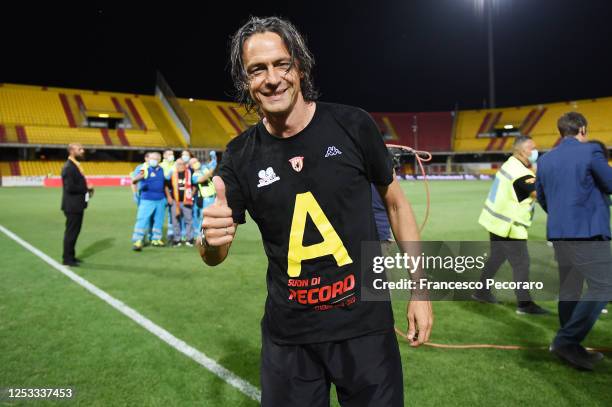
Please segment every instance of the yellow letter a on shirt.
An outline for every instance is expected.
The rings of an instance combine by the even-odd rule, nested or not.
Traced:
[[[311,259],[328,255],[333,255],[338,265],[342,266],[353,263],[349,255],[340,238],[310,191],[305,193],[297,194],[295,204],[290,234],[288,253],[288,275],[291,277],[299,277],[301,270],[301,261]],[[306,222],[307,215],[309,214],[314,224],[323,238],[322,242],[313,245],[307,246],[302,245]]]

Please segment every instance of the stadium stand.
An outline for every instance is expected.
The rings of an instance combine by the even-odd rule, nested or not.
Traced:
[[[17,125],[42,125],[64,127],[68,127],[69,123],[66,117],[58,96],[55,92],[45,92],[40,90],[35,90],[31,87],[24,87],[13,85],[5,85],[0,88],[0,123],[6,126]]]
[[[571,111],[583,113],[589,122],[589,138],[599,140],[612,147],[612,98],[596,99],[556,103],[534,106],[481,110],[458,111],[455,127],[454,152],[509,152],[512,147],[512,137],[489,137],[494,133],[503,131],[504,126],[512,126],[512,131],[518,131],[523,134],[532,136],[541,150],[547,150],[553,148],[560,141],[556,125],[557,119],[564,113]]]
[[[39,160],[37,161],[24,161],[0,162],[0,175],[5,176],[13,176],[17,175],[26,176],[59,176],[65,161],[53,160]],[[133,171],[137,163],[129,162],[107,161],[102,161],[88,162],[86,161],[82,163],[84,172],[89,176],[112,176],[116,175],[127,176]]]
[[[8,84],[0,84],[0,143],[52,145],[78,141],[86,145],[96,146],[137,147],[187,147],[187,144],[160,101],[153,96],[143,96],[117,93],[59,88],[53,88]],[[86,127],[87,118],[93,116],[118,118],[126,124],[126,128],[111,129]]]
[[[246,115],[245,111],[234,103],[217,101],[186,99],[179,99],[179,102],[191,119],[191,147],[209,147],[222,149],[234,137],[239,134],[253,124],[257,122],[258,118],[256,114]]]
[[[184,148],[188,147],[186,142],[173,122],[169,114],[162,104],[159,101],[159,99],[153,96],[141,96],[140,99],[148,112],[157,129],[159,130],[163,137],[167,146],[179,146]]]
[[[150,95],[135,95],[97,91],[9,84],[0,84],[0,143],[50,145],[78,141],[89,146],[207,148],[222,148],[235,136],[257,121],[256,114],[246,115],[243,109],[234,103],[218,101],[179,99],[179,103],[188,113],[192,123],[191,143],[187,143],[164,105],[158,97]],[[110,116],[122,120],[127,124],[127,128],[114,130],[87,127],[87,118],[98,115]]]
[[[371,113],[381,132],[384,136],[387,143],[407,145],[420,149],[432,152],[451,152],[451,137],[453,126],[453,112],[427,112],[425,113]]]
[[[14,175],[11,167],[11,163],[7,162],[0,162],[0,176],[10,176]]]
[[[257,113],[246,114],[242,107],[230,102],[174,98],[173,108],[158,95],[137,95],[122,93],[9,84],[0,84],[0,145],[16,147],[64,147],[71,142],[79,142],[88,147],[122,150],[130,149],[199,148],[212,148],[222,150],[229,141],[258,120]],[[512,147],[512,135],[527,134],[534,138],[540,150],[552,149],[560,140],[556,128],[557,118],[569,110],[583,113],[589,121],[589,136],[612,147],[612,97],[605,98],[519,107],[448,112],[371,113],[387,143],[397,143],[448,156],[458,153],[508,153]],[[45,175],[59,172],[51,161],[43,164],[50,167],[37,166],[28,161],[0,162],[1,174]],[[101,174],[105,171],[113,171],[104,175],[126,174],[125,167],[101,165],[92,169],[91,174]],[[188,116],[189,143],[182,132],[184,124],[178,126],[174,107]],[[109,119],[107,124],[122,124],[106,127],[88,127],[88,120],[94,120],[98,117]],[[26,154],[19,157],[33,159],[33,154]],[[495,172],[494,166],[480,171]],[[120,161],[133,159],[124,155]]]

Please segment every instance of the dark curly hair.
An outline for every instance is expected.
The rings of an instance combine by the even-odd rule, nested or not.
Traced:
[[[236,92],[235,96],[237,101],[246,108],[249,112],[257,108],[255,101],[250,97],[248,75],[245,69],[242,55],[244,42],[251,36],[258,33],[272,32],[277,34],[281,37],[291,56],[290,70],[296,63],[301,76],[301,91],[305,101],[314,101],[318,98],[319,94],[314,85],[311,71],[315,63],[314,58],[308,49],[305,40],[292,23],[278,17],[251,17],[232,37],[230,54],[231,72]]]

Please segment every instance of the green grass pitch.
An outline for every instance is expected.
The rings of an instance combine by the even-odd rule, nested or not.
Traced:
[[[74,387],[76,395],[71,404],[91,406],[158,405],[252,406],[257,404],[192,360],[185,357],[0,233],[0,387]],[[257,226],[251,221],[240,227],[229,258],[215,269],[204,266],[194,248],[146,248],[140,253],[132,252],[130,240],[136,210],[128,188],[99,188],[85,215],[84,225],[77,247],[77,255],[86,262],[74,271],[259,388],[260,321],[264,307],[266,261]],[[478,405],[528,405],[539,406],[612,405],[612,355],[599,364],[594,373],[580,373],[561,364],[545,350],[511,351],[486,349],[456,350],[427,348],[412,349],[400,340],[407,406]],[[432,342],[455,344],[471,343],[516,344],[536,347],[549,345],[557,326],[556,312],[549,317],[516,316],[512,303],[490,306],[468,302],[436,302]],[[64,218],[60,210],[60,189],[0,188],[0,223],[56,260],[60,260]],[[432,240],[487,240],[487,234],[476,222],[490,184],[483,181],[431,182],[431,215],[422,238]],[[612,346],[612,320],[603,314],[585,344],[589,346]],[[424,215],[425,197],[423,183],[401,182],[419,220]],[[538,207],[530,238],[544,240],[545,214]],[[405,327],[405,303],[393,304],[397,325]],[[555,303],[542,304],[555,312]]]

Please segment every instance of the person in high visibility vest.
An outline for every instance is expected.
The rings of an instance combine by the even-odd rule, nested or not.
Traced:
[[[202,222],[202,214],[203,209],[211,205],[214,201],[216,194],[212,178],[214,174],[214,166],[211,170],[209,164],[210,163],[202,164],[198,162],[191,165],[194,170],[192,183],[196,186],[196,192],[194,201],[193,228],[194,239],[200,232],[199,227]]]
[[[174,166],[175,162],[174,152],[171,150],[165,150],[163,154],[163,159],[160,165],[162,168],[166,176],[169,176],[169,174],[171,170]]]
[[[205,168],[196,157],[192,157],[189,161],[189,167],[192,171],[192,184],[194,187],[193,210],[192,217],[193,221],[192,234],[188,239],[195,239],[199,233],[196,229],[197,221],[200,217],[202,212],[202,201],[199,190],[197,182],[199,178],[206,169]]]
[[[169,179],[175,164],[175,158],[173,150],[165,150],[163,154],[163,160],[160,164],[164,172],[166,179]],[[171,206],[167,204],[167,242],[173,241],[172,213]]]
[[[489,258],[479,280],[486,286],[486,281],[493,278],[503,263],[508,260],[512,267],[514,282],[529,282],[529,254],[527,244],[528,230],[532,222],[536,196],[535,187],[535,175],[531,168],[538,158],[538,153],[535,142],[528,136],[518,136],[514,142],[512,156],[502,165],[496,175],[478,222],[489,232],[491,245]],[[548,314],[549,312],[536,304],[532,299],[528,290],[518,288],[515,292],[517,299],[517,306],[516,313],[521,314]],[[488,303],[497,303],[497,300],[490,290],[484,288],[474,292],[472,298],[478,301]]]
[[[144,237],[152,217],[153,220],[151,243],[154,247],[159,247],[164,246],[162,239],[162,231],[165,209],[165,178],[163,169],[158,165],[161,157],[158,152],[150,152],[148,155],[148,162],[142,166],[138,174],[132,178],[132,184],[141,183],[141,192],[136,221],[132,238],[133,246],[133,250],[138,251],[142,251]]]

